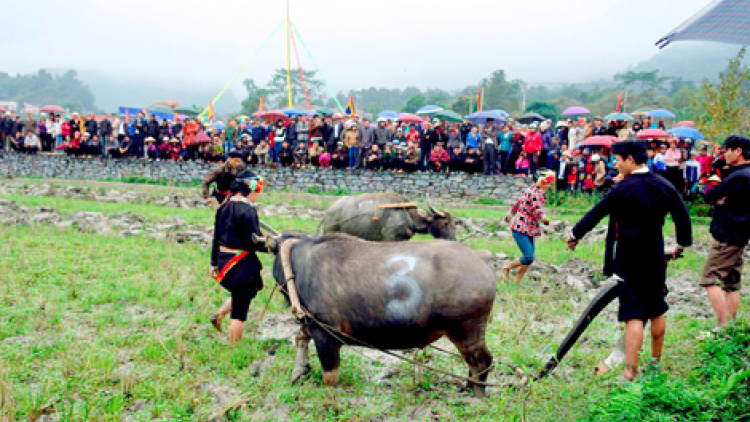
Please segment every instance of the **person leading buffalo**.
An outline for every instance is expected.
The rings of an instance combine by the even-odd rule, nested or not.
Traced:
[[[626,367],[623,376],[625,380],[634,380],[638,373],[639,353],[642,345],[645,323],[651,321],[652,355],[654,362],[658,363],[661,357],[666,329],[665,314],[669,308],[666,302],[666,268],[663,233],[666,214],[670,214],[675,225],[677,245],[670,253],[675,257],[692,244],[692,235],[690,217],[679,193],[669,181],[652,173],[646,165],[647,155],[647,143],[642,141],[629,140],[613,144],[617,168],[624,177],[611,191],[574,226],[568,238],[568,249],[575,249],[579,241],[605,217],[610,216],[606,244],[604,274],[617,277],[622,280],[618,287],[619,307],[618,320],[625,323],[625,343]]]
[[[235,179],[245,168],[243,160],[243,155],[239,150],[229,152],[227,161],[217,167],[202,180],[202,192],[207,205],[212,205],[214,210],[217,210],[230,194],[230,187]],[[210,192],[211,185],[215,183],[215,188]]]
[[[223,287],[230,292],[231,296],[211,318],[212,325],[221,333],[222,319],[231,312],[231,323],[229,333],[230,344],[241,339],[250,304],[252,300],[263,285],[261,275],[262,266],[255,251],[264,251],[266,246],[254,243],[253,234],[261,238],[260,223],[254,205],[264,187],[263,178],[249,171],[242,171],[228,188],[231,195],[227,201],[220,206],[216,213],[214,236],[211,253],[211,275]]]
[[[555,183],[555,173],[548,171],[541,174],[537,182],[526,189],[505,217],[505,222],[511,222],[511,232],[523,256],[502,267],[503,278],[507,280],[511,270],[518,268],[515,281],[519,283],[534,260],[535,246],[534,238],[540,236],[539,223],[549,224],[549,220],[544,214],[543,209],[546,202],[546,191]]]

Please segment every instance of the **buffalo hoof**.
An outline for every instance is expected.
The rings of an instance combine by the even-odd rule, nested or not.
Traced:
[[[295,366],[292,372],[291,383],[292,385],[296,385],[309,376],[311,369],[309,363],[307,364],[295,365]]]

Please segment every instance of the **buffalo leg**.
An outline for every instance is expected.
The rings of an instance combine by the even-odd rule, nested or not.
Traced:
[[[473,334],[470,330],[463,329],[448,333],[449,338],[457,348],[464,358],[470,369],[470,377],[483,383],[487,381],[488,375],[488,371],[492,363],[492,356],[487,347],[483,328],[480,333]],[[476,397],[485,397],[485,386],[471,381],[467,383],[467,388],[472,388]],[[476,332],[476,326],[471,329]]]
[[[295,341],[297,349],[291,381],[292,384],[296,384],[308,375],[310,371],[310,366],[308,350],[311,336],[307,327],[302,326],[297,334]]]
[[[316,349],[323,371],[323,380],[325,386],[335,386],[338,382],[340,363],[340,355],[341,343],[319,327],[312,328],[312,336],[315,342]]]

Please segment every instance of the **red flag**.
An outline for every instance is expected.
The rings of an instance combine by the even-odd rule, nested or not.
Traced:
[[[621,113],[624,105],[623,102],[623,93],[622,90],[619,94],[618,99],[616,110],[617,113]]]
[[[482,111],[482,91],[480,86],[478,90],[477,103],[477,109],[478,111]]]
[[[263,95],[262,97],[261,95],[259,104],[259,108],[258,112],[263,112],[265,111]]]

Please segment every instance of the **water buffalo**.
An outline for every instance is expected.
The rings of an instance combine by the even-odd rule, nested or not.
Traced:
[[[309,369],[308,346],[310,339],[314,340],[326,385],[336,385],[339,373],[340,349],[343,344],[368,346],[380,349],[400,349],[423,348],[445,335],[454,343],[466,361],[475,380],[486,381],[492,358],[485,341],[485,331],[496,294],[496,279],[492,268],[469,247],[459,242],[441,240],[408,242],[369,242],[344,234],[325,235],[321,237],[285,231],[281,236],[266,238],[269,251],[276,254],[272,273],[279,284],[296,290],[301,308],[306,309],[314,318],[302,318],[303,326],[296,338],[298,349],[292,378],[294,383]],[[484,396],[484,385],[469,382],[476,396]],[[327,325],[347,336],[335,335],[326,330]],[[294,279],[290,284],[286,281],[291,275]]]
[[[407,198],[394,193],[373,193],[343,197],[338,200],[327,210],[322,223],[322,234],[337,233],[344,233],[371,241],[407,241],[417,233],[428,233],[436,238],[454,240],[456,228],[453,218],[449,213],[436,210],[427,198],[428,211],[419,209],[414,204],[410,204]]]

